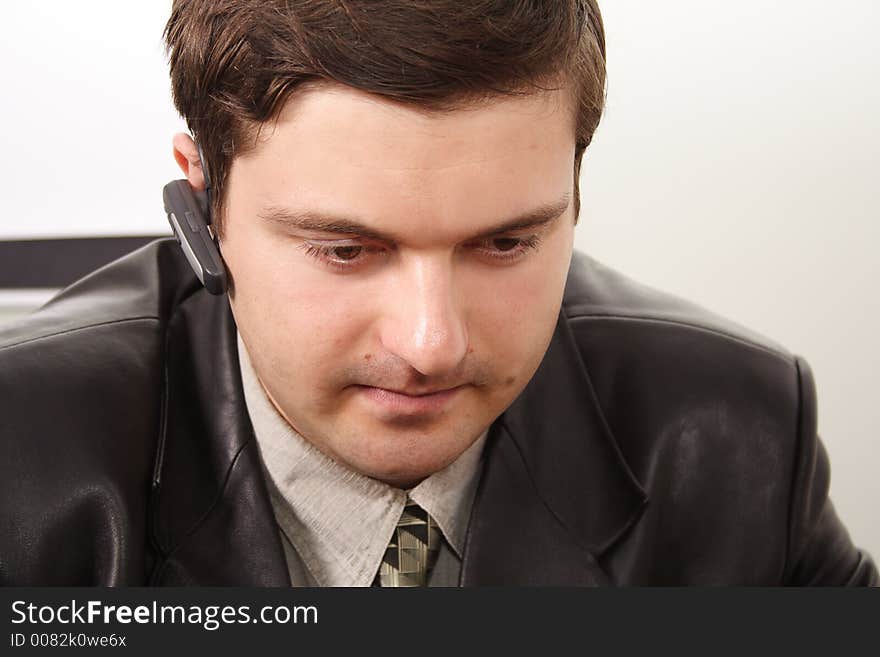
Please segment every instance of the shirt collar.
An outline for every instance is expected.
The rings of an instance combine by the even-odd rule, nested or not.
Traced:
[[[246,405],[268,475],[278,494],[272,496],[277,523],[320,586],[367,586],[371,584],[402,512],[408,495],[434,518],[447,541],[461,559],[468,521],[478,479],[487,430],[450,465],[430,476],[409,491],[393,487],[351,470],[323,453],[295,431],[276,410],[254,371],[241,337],[237,335],[239,360]]]

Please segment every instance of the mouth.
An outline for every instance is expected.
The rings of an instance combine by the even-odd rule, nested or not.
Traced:
[[[460,386],[439,390],[414,390],[402,391],[369,386],[357,385],[356,389],[358,394],[369,404],[383,415],[427,415],[436,414],[448,407],[451,403],[461,392],[465,386]]]

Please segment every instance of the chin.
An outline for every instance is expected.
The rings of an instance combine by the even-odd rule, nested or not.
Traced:
[[[399,478],[385,478],[373,477],[392,487],[404,490],[408,490],[415,487],[430,475],[430,473],[415,477],[411,476],[402,476]]]
[[[410,459],[405,463],[390,463],[386,461],[379,463],[366,463],[364,468],[358,470],[373,478],[395,487],[405,489],[413,487],[434,473],[446,467],[454,458],[450,460],[444,459],[437,459],[413,463]]]
[[[458,457],[469,445],[462,445],[449,451],[421,453],[417,445],[397,445],[387,445],[388,450],[371,450],[370,454],[349,455],[354,458],[346,459],[348,467],[367,476],[398,488],[411,488],[434,473],[446,467]]]

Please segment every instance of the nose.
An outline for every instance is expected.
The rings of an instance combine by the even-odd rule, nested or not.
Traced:
[[[438,377],[451,374],[464,359],[468,346],[468,335],[455,284],[452,263],[448,257],[417,256],[401,268],[395,292],[387,298],[381,333],[383,347],[406,361],[410,366],[427,377]]]

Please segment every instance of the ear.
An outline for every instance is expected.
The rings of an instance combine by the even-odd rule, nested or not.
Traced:
[[[184,133],[179,133],[173,136],[173,149],[174,157],[184,174],[195,191],[203,191],[205,188],[205,180],[200,161],[197,146],[191,137]]]

